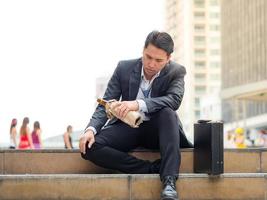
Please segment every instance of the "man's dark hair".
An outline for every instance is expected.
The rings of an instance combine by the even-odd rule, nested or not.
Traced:
[[[169,55],[173,52],[174,44],[174,43],[170,35],[167,33],[166,32],[152,31],[152,32],[148,34],[147,39],[146,37],[145,46],[143,47],[147,48],[148,45],[151,44],[165,51]]]

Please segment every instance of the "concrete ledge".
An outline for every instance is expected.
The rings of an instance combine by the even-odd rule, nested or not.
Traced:
[[[57,175],[31,176],[24,175],[24,176],[0,177],[0,199],[11,200],[16,200],[14,199],[23,200],[53,200],[64,199],[68,200],[85,199],[103,199],[103,197],[106,199],[113,199],[124,200],[129,198],[129,186],[128,179],[122,176],[86,176]]]
[[[113,173],[113,171],[99,167],[81,158],[79,150],[50,150],[0,150],[0,174],[93,174],[100,174]],[[226,174],[235,172],[244,173],[254,173],[267,172],[267,149],[244,149],[240,150],[234,149],[226,149],[224,155],[224,166]],[[193,173],[193,149],[183,149],[181,154],[182,156],[182,161],[180,169],[181,173]],[[149,151],[140,150],[132,152],[132,154],[139,158],[152,161],[160,157],[159,153],[155,151]]]
[[[240,172],[245,173],[252,173],[261,172],[261,152],[257,151],[225,151],[224,156],[224,168],[225,172],[230,173],[236,173]]]
[[[49,200],[61,199],[68,200],[116,200],[155,200],[159,199],[161,188],[161,184],[158,175],[121,175],[116,174],[108,175],[80,175],[76,174],[68,175],[58,175],[0,175],[0,199],[9,200],[34,200],[32,199]],[[234,173],[232,174],[226,174],[216,177],[210,177],[204,174],[181,174],[177,183],[177,187],[181,199],[186,200],[212,200],[216,199],[223,200],[264,200],[267,195],[267,173],[250,173],[246,174],[240,173]]]
[[[261,170],[262,172],[267,173],[267,151],[265,151],[261,153]]]
[[[1,153],[0,151],[0,174],[4,174],[4,153]]]

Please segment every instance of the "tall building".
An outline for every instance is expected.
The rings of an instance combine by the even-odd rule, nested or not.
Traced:
[[[201,101],[205,100],[205,96],[214,94],[217,95],[220,90],[221,84],[220,65],[221,67],[220,50],[220,7],[219,0],[166,0],[165,17],[166,15],[166,31],[172,35],[175,45],[175,50],[173,55],[173,59],[186,67],[187,73],[185,80],[185,95],[179,113],[181,119],[185,130],[191,140],[193,135],[193,125],[200,117],[200,107]]]
[[[239,126],[249,129],[267,129],[267,0],[230,0],[222,0],[221,5],[222,41],[222,95],[223,101],[222,105],[223,111],[223,118],[226,123],[225,125],[225,129],[233,129]]]

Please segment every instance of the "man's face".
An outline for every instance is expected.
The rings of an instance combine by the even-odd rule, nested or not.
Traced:
[[[146,76],[146,78],[150,79],[162,69],[163,69],[170,59],[170,55],[166,55],[168,54],[163,50],[154,46],[155,45],[149,44],[146,49],[145,47],[143,51],[143,56],[142,60],[143,62],[144,72]]]

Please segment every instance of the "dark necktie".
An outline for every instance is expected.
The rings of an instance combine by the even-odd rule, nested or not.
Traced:
[[[143,90],[141,87],[141,90],[145,98],[148,98],[149,96],[150,90],[151,92],[151,88],[150,86],[147,90]]]

